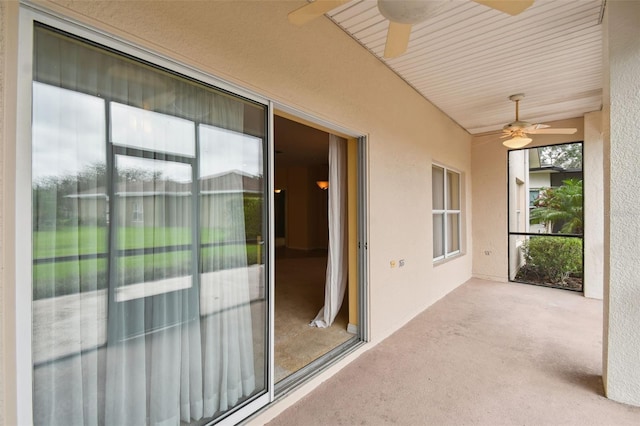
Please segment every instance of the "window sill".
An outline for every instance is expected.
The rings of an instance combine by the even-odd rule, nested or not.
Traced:
[[[437,266],[448,263],[449,262],[457,259],[464,256],[466,253],[461,251],[461,252],[456,253],[448,256],[449,257],[444,258],[434,259],[433,262],[434,267]]]

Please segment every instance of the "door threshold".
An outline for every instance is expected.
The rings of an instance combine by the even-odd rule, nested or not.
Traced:
[[[275,396],[275,400],[281,399],[305,383],[312,378],[321,373],[354,351],[365,343],[359,336],[354,337],[343,343],[297,371],[277,382],[274,389]]]

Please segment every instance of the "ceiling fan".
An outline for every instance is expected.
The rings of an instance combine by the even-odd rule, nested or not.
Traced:
[[[403,54],[407,49],[411,32],[411,26],[420,23],[435,15],[443,6],[453,0],[377,0],[377,5],[381,14],[389,20],[389,25],[384,54],[384,58],[394,58]],[[300,26],[352,0],[315,0],[289,13],[288,17],[290,22]],[[532,5],[535,0],[470,0],[511,15],[516,15],[522,12]]]
[[[577,128],[552,128],[548,125],[542,124],[534,124],[524,121],[519,121],[519,101],[524,98],[524,94],[520,93],[509,96],[509,99],[515,103],[515,121],[508,124],[503,127],[503,134],[502,138],[511,138],[503,142],[503,145],[510,148],[521,148],[533,141],[527,136],[527,134],[573,134],[577,132]]]

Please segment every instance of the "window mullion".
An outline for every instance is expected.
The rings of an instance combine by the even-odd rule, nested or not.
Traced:
[[[448,169],[444,168],[443,190],[444,196],[444,204],[443,227],[443,249],[444,257],[447,258],[448,256],[448,238],[449,240],[448,231],[448,211],[450,204],[448,189],[448,184],[449,176]]]
[[[109,323],[114,315],[116,315],[115,291],[116,289],[115,282],[117,263],[117,234],[116,227],[117,211],[114,205],[116,201],[115,193],[117,185],[115,173],[115,155],[114,146],[111,142],[111,117],[109,105],[109,100],[105,98],[105,130],[106,138],[105,142],[107,155],[106,158],[106,174],[105,178],[106,190],[106,207],[108,249],[107,266],[107,290],[108,294],[107,307],[107,323]],[[116,341],[117,337],[111,328],[107,326],[107,342],[111,342]]]

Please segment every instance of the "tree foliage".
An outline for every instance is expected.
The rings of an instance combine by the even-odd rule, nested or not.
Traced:
[[[570,144],[556,145],[539,148],[540,161],[544,165],[554,166],[566,169],[582,169],[582,143],[572,143]]]
[[[540,195],[534,202],[535,207],[531,212],[529,221],[533,224],[552,224],[562,224],[560,231],[561,233],[576,234],[583,234],[583,181],[578,179],[569,179],[563,181],[563,185],[557,188],[546,188],[541,191]]]

